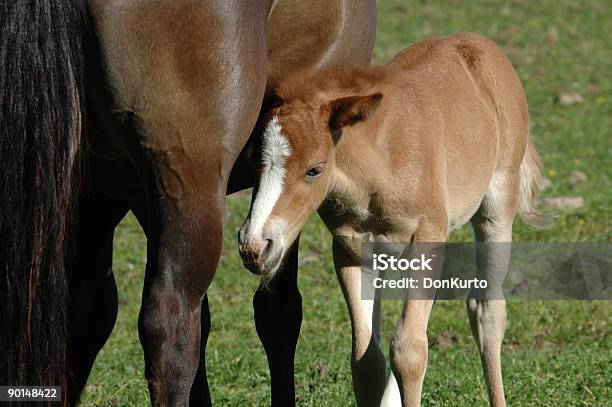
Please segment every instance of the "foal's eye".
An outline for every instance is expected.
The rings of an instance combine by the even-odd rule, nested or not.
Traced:
[[[307,179],[312,179],[316,178],[321,175],[321,174],[323,171],[323,165],[318,165],[316,166],[311,168],[307,171],[306,171],[305,175]]]

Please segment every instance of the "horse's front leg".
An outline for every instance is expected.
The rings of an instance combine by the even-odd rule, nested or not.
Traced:
[[[433,299],[410,299],[405,302],[402,318],[397,326],[390,345],[390,356],[392,370],[399,386],[403,407],[416,407],[420,406],[422,387],[427,366],[428,352],[427,326],[433,303]]]
[[[352,328],[352,345],[351,364],[353,384],[357,405],[363,407],[380,406],[385,389],[386,381],[385,375],[386,365],[385,357],[379,347],[380,304],[379,299],[373,299],[362,298],[362,282],[360,265],[350,257],[338,242],[334,241],[333,246],[333,254],[336,271],[348,307]]]
[[[299,236],[294,243],[287,256],[284,264],[268,287],[258,289],[254,297],[253,302],[257,332],[266,352],[271,378],[272,400],[272,407],[295,406],[294,369],[294,359],[302,318],[302,301],[297,284]]]
[[[428,321],[434,304],[435,288],[424,288],[423,269],[409,273],[409,277],[416,278],[419,282],[419,286],[407,289],[405,302],[401,318],[391,339],[390,350],[391,368],[400,391],[402,407],[417,407],[421,405],[421,396],[423,383],[428,360],[428,340],[427,333]],[[444,257],[443,244],[446,240],[446,223],[443,219],[440,223],[423,222],[420,229],[413,236],[413,243],[410,247],[411,258],[417,258],[423,255],[431,260],[430,265],[431,271],[427,272],[426,277],[440,278]],[[404,241],[410,241],[407,237]]]

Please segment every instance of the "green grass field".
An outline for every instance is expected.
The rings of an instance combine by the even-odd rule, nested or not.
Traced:
[[[378,0],[379,19],[375,63],[382,63],[413,41],[432,35],[471,31],[489,36],[506,50],[524,84],[530,105],[533,135],[544,160],[545,174],[552,182],[544,197],[575,195],[584,197],[583,208],[560,211],[551,228],[535,232],[516,221],[514,241],[573,242],[612,242],[611,221],[612,89],[610,39],[612,28],[612,8],[607,0],[580,1],[576,0],[452,1]],[[612,406],[612,357],[610,331],[612,303],[581,301],[531,301],[508,303],[508,325],[502,353],[507,400],[510,406]],[[228,199],[223,257],[208,296],[213,320],[207,354],[209,381],[215,406],[269,406],[269,375],[265,355],[254,328],[251,300],[259,280],[241,267],[235,235],[248,210],[250,195],[243,193]],[[303,296],[304,319],[296,359],[296,392],[299,406],[354,406],[350,370],[350,326],[343,298],[336,279],[331,258],[329,235],[317,217],[308,224],[301,240],[299,285]],[[86,406],[141,406],[149,403],[137,325],[146,256],[144,235],[131,215],[122,222],[115,236],[114,269],[119,288],[120,308],[115,330],[96,362],[81,403]],[[463,301],[437,302],[430,324],[430,355],[423,396],[424,405],[447,406],[486,406],[486,391],[477,353],[470,333]],[[383,303],[383,349],[399,315],[399,301]],[[583,97],[581,102],[569,105],[557,102],[560,92],[575,92]],[[589,178],[585,185],[574,187],[567,180],[572,171],[583,171]],[[471,240],[471,230],[464,228],[451,236],[454,241]]]

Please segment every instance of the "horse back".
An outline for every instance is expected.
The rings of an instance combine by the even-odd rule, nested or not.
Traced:
[[[409,87],[417,98],[426,98],[428,107],[441,112],[440,119],[444,121],[447,135],[445,140],[450,143],[463,133],[472,135],[460,142],[470,144],[470,138],[482,144],[482,137],[495,136],[494,141],[499,144],[494,156],[501,163],[519,165],[523,155],[528,132],[528,113],[526,97],[519,79],[510,62],[499,47],[489,39],[480,35],[471,33],[463,33],[445,37],[436,37],[415,43],[398,54],[389,65],[396,77],[396,81]]]
[[[523,157],[528,136],[528,119],[526,99],[519,80],[510,62],[493,42],[477,34],[458,34],[448,37],[427,39],[413,44],[396,56],[388,66],[393,85],[389,92],[395,100],[390,108],[399,119],[388,121],[384,135],[393,139],[388,143],[401,147],[393,156],[401,157],[410,174],[419,174],[419,179],[430,180],[431,185],[414,195],[422,197],[428,195],[426,201],[446,206],[450,223],[465,223],[478,207],[496,171],[509,171],[517,174]],[[394,171],[403,164],[396,162]]]

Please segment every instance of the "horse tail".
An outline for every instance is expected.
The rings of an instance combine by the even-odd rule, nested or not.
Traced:
[[[65,261],[71,250],[70,238],[78,191],[80,168],[80,149],[84,112],[84,46],[87,15],[85,0],[12,0],[3,2],[0,10],[0,155],[0,385],[45,385],[62,386],[65,401],[67,361],[66,357],[68,288]]]
[[[525,223],[533,227],[540,228],[545,227],[549,221],[537,208],[537,198],[540,190],[541,176],[541,159],[530,136],[528,135],[526,149],[520,166],[519,175],[520,179],[519,200],[519,215]]]

